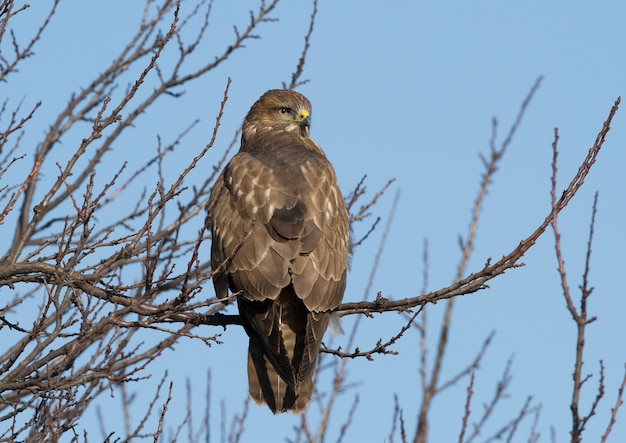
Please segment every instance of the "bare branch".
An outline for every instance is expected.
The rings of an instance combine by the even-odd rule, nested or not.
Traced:
[[[310,47],[310,39],[313,32],[316,16],[318,11],[317,6],[318,0],[313,0],[313,12],[312,12],[309,24],[309,28],[304,40],[304,47],[295,71],[292,75],[289,85],[284,82],[282,84],[284,89],[294,89],[309,82],[309,80],[299,80],[303,73],[307,54]]]
[[[553,220],[555,215],[565,208],[576,194],[582,185],[596,159],[598,154],[604,143],[606,135],[610,129],[610,124],[619,106],[620,101],[618,97],[594,144],[589,150],[578,171],[556,204],[555,208],[547,215],[545,219],[530,235],[520,242],[518,246],[495,263],[491,265],[491,260],[487,260],[486,264],[481,270],[471,274],[447,287],[421,296],[386,302],[382,306],[375,302],[364,302],[344,303],[335,310],[343,315],[352,314],[365,314],[392,311],[400,311],[430,303],[434,303],[461,295],[469,294],[487,288],[487,282],[510,269],[521,266],[518,262],[524,255],[536,242]]]
[[[615,405],[611,410],[611,416],[609,422],[605,431],[601,438],[601,442],[605,443],[607,440],[617,419],[617,414],[619,410],[623,403],[623,395],[626,388],[626,372],[625,374],[620,387],[618,390],[618,393]],[[626,370],[626,364],[625,367]]]
[[[393,355],[397,355],[396,351],[389,350],[388,348],[395,344],[404,334],[407,331],[411,328],[416,318],[422,312],[423,306],[416,313],[411,316],[408,322],[399,332],[384,343],[379,339],[374,347],[367,351],[361,351],[358,347],[351,353],[342,352],[340,348],[335,350],[327,348],[324,344],[320,351],[344,358],[349,358],[364,357],[368,360],[373,361],[373,354]]]

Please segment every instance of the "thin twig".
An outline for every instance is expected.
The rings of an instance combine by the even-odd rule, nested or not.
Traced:
[[[613,426],[617,420],[617,414],[619,410],[623,403],[623,395],[626,388],[626,373],[624,374],[620,388],[618,389],[618,393],[615,405],[611,410],[611,416],[609,422],[605,431],[601,439],[601,443],[605,443],[611,433]],[[626,370],[626,364],[625,367]]]
[[[474,393],[473,388],[475,376],[473,372],[470,377],[470,381],[467,388],[467,392],[464,413],[462,420],[462,424],[461,429],[459,436],[459,443],[464,443],[464,436],[468,425],[468,421],[470,414],[470,409],[471,399]]]

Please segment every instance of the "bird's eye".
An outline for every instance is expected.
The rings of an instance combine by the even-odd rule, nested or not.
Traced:
[[[286,107],[283,107],[279,108],[279,113],[282,114],[288,114],[290,113],[290,109]]]

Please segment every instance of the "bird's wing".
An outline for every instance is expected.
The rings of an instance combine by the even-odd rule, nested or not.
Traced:
[[[212,251],[212,262],[214,269],[227,259],[231,259],[225,269],[231,281],[231,291],[242,290],[246,299],[259,301],[276,298],[282,289],[292,281],[297,296],[302,299],[309,310],[324,311],[336,307],[340,302],[345,287],[349,230],[347,210],[337,184],[333,168],[324,156],[302,146],[302,142],[292,137],[273,137],[273,140],[258,139],[257,144],[268,144],[276,155],[255,155],[248,152],[239,152],[226,167],[211,195],[213,244]],[[217,295],[225,296],[225,288],[220,287]],[[234,248],[238,251],[231,257]]]

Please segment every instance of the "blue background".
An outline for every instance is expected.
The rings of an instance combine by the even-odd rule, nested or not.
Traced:
[[[537,77],[545,76],[493,181],[479,223],[475,249],[466,274],[481,269],[487,258],[499,259],[533,231],[549,212],[551,146],[555,127],[559,127],[559,189],[565,188],[593,143],[617,96],[623,95],[626,84],[626,3],[619,1],[433,2],[415,1],[321,1],[303,76],[311,81],[298,89],[313,102],[312,135],[334,164],[343,191],[347,194],[365,174],[370,197],[392,177],[397,180],[372,211],[387,223],[395,192],[401,197],[370,293],[364,293],[383,230],[381,225],[356,252],[344,301],[372,300],[377,292],[393,300],[421,294],[423,241],[428,238],[429,270],[428,291],[450,285],[460,259],[458,236],[466,234],[482,171],[479,153],[488,154],[492,117],[498,117],[500,143]],[[552,428],[558,442],[567,440],[571,425],[570,404],[576,327],[565,307],[558,274],[552,233],[548,231],[522,260],[527,265],[489,282],[489,289],[457,299],[441,381],[445,381],[470,364],[489,332],[497,332],[476,374],[470,424],[490,400],[508,359],[513,356],[511,389],[481,435],[485,438],[515,417],[529,395],[542,408],[537,430],[547,442]],[[122,163],[154,152],[157,134],[171,141],[195,119],[201,120],[183,140],[177,155],[168,160],[166,175],[172,182],[209,140],[228,76],[233,80],[216,145],[200,165],[205,171],[220,158],[251,104],[265,91],[288,81],[299,59],[312,10],[311,2],[281,2],[271,15],[280,21],[262,24],[255,32],[262,38],[251,40],[215,70],[181,88],[182,98],[164,97],[126,133],[97,171],[103,184]],[[582,190],[559,217],[570,288],[578,301],[593,195],[600,192],[590,277],[594,290],[588,309],[599,319],[587,328],[584,374],[594,374],[582,390],[583,413],[596,395],[599,360],[604,360],[606,394],[585,431],[589,441],[599,441],[614,405],[626,362],[626,300],[622,278],[625,245],[626,112],[619,110],[604,147]],[[144,10],[141,2],[63,1],[33,56],[20,65],[20,72],[0,86],[0,94],[14,104],[24,99],[24,109],[43,102],[29,126],[22,146],[35,145],[71,94],[104,70],[134,32]],[[211,441],[221,441],[220,406],[225,405],[227,416],[240,412],[247,396],[246,355],[247,340],[242,328],[230,327],[221,334],[222,345],[209,347],[196,340],[181,340],[146,370],[152,379],[128,387],[140,395],[133,403],[133,421],[139,422],[164,370],[173,382],[174,398],[168,410],[166,437],[184,419],[186,407],[186,379],[193,385],[191,402],[196,426],[205,408],[207,368],[211,368]],[[393,347],[400,355],[350,360],[347,364],[348,389],[340,398],[331,419],[328,441],[336,440],[357,392],[360,400],[345,441],[387,441],[397,393],[409,436],[413,434],[421,398],[419,333],[413,328]],[[215,1],[206,38],[194,55],[188,69],[220,54],[233,39],[233,25],[245,28],[256,1]],[[468,381],[467,377],[435,398],[430,416],[430,442],[458,441]],[[272,416],[269,410],[251,404],[242,441],[283,441],[301,421],[292,415]],[[356,344],[363,350],[396,334],[406,319],[390,313],[361,321]],[[31,36],[47,12],[50,2],[38,1],[12,21],[18,36]],[[123,436],[119,393],[97,400],[105,412],[107,430]],[[430,360],[445,304],[428,306]],[[87,430],[92,442],[102,437],[92,408],[79,422],[78,431]],[[69,154],[90,129],[87,124],[63,140]],[[626,438],[625,411],[621,411],[610,442]],[[523,421],[515,441],[528,441],[532,419]],[[331,369],[322,373],[318,388],[328,392]],[[147,175],[142,184],[152,190],[158,178]],[[182,14],[188,13],[195,2],[183,1]],[[349,331],[355,317],[343,319],[343,329]],[[369,226],[358,225],[354,236],[364,235]],[[175,57],[175,45],[162,62]],[[342,337],[331,340],[336,347],[346,341]],[[52,163],[47,177],[57,177]],[[156,331],[141,335],[148,342]],[[122,94],[127,85],[121,84],[115,94]],[[206,283],[207,296],[213,296],[211,285]],[[206,336],[218,332],[206,327]]]

